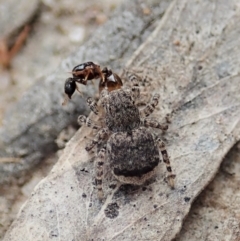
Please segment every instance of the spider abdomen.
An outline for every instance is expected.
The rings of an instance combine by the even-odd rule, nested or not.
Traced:
[[[110,164],[110,167],[115,177],[126,183],[140,184],[150,177],[149,175],[153,174],[154,170],[158,165],[160,161],[159,150],[152,135],[149,130],[144,127],[140,127],[135,129],[128,133],[126,132],[119,132],[112,134],[108,141],[107,146],[107,158]],[[136,183],[136,179],[141,181]]]

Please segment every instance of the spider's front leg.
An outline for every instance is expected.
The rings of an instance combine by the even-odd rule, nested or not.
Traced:
[[[159,94],[154,94],[154,95],[149,103],[144,108],[140,110],[140,116],[142,117],[141,120],[141,124],[146,127],[149,127],[161,129],[162,131],[166,131],[168,129],[168,125],[166,124],[162,124],[158,121],[150,118],[144,118],[150,115],[155,109],[158,104],[160,96]],[[170,119],[170,115],[167,115],[165,118],[167,122],[167,123],[171,123]]]
[[[106,138],[109,134],[108,128],[104,128],[100,129],[92,141],[86,145],[85,149],[89,152],[96,144],[101,143],[102,140]]]
[[[131,90],[133,94],[133,96],[135,100],[140,98],[140,88],[139,84],[141,81],[141,77],[135,74],[135,73],[128,70],[129,71],[125,71],[125,74],[128,81],[129,81],[131,86]]]
[[[79,125],[83,125],[82,124],[86,125],[86,126],[91,128],[95,130],[97,130],[101,128],[100,126],[89,118],[83,115],[81,115],[78,117],[78,121]]]
[[[168,154],[166,149],[165,146],[164,142],[158,137],[156,141],[158,142],[159,148],[161,152],[163,158],[163,162],[165,163],[167,171],[169,174],[168,176],[167,174],[167,178],[168,184],[172,187],[170,188],[174,189],[174,179],[176,175],[172,173],[172,170]]]
[[[97,188],[98,196],[99,199],[102,200],[104,196],[102,185],[103,175],[103,168],[105,160],[105,156],[106,150],[107,149],[103,148],[99,151],[97,158],[96,165],[95,182]]]
[[[134,99],[137,100],[137,105],[141,105],[146,103],[146,101],[150,96],[150,95],[149,91],[141,91],[141,89],[140,85],[141,85],[143,81],[142,78],[133,71],[127,70],[125,70],[125,74],[127,81],[129,81],[131,88],[131,90],[133,94]]]
[[[95,100],[94,100],[90,97],[87,98],[87,103],[89,107],[91,110],[92,111],[93,111],[95,115],[98,115],[99,111],[98,110],[98,106]]]

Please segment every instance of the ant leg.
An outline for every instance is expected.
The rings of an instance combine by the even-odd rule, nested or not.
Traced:
[[[64,98],[64,99],[62,103],[62,106],[66,105],[68,102],[69,98],[65,93]]]
[[[83,95],[79,89],[77,85],[76,84],[76,89],[80,95],[82,98],[83,96]]]
[[[91,71],[92,70],[88,71],[85,72],[87,72],[85,78],[84,77],[84,82],[82,83],[87,83],[89,75],[90,75]]]

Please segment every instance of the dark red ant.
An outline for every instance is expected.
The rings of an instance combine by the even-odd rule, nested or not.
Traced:
[[[78,88],[76,83],[79,83],[85,85],[87,84],[87,81],[100,78],[99,87],[99,92],[101,92],[103,88],[108,87],[109,91],[111,91],[115,89],[119,89],[123,85],[120,77],[109,69],[106,68],[106,67],[101,70],[100,66],[95,64],[92,62],[88,62],[78,65],[73,68],[72,73],[73,77],[72,78],[68,78],[65,82],[64,88],[65,92],[65,93],[70,100],[72,96],[76,89],[80,92]],[[67,99],[65,98],[63,105],[66,103]]]
[[[65,93],[71,100],[71,97],[75,91],[76,89],[80,92],[77,87],[76,83],[80,83],[81,84],[86,85],[88,80],[90,80],[98,78],[103,76],[99,65],[97,65],[92,62],[88,62],[81,64],[74,67],[72,71],[73,78],[68,78],[65,82],[64,91],[65,89]]]

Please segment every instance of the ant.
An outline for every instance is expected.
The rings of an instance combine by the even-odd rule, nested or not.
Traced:
[[[87,84],[87,81],[100,78],[99,87],[99,92],[100,92],[106,87],[108,87],[109,91],[110,91],[121,88],[122,84],[121,78],[116,74],[106,67],[101,70],[100,66],[95,64],[92,62],[88,62],[80,64],[74,67],[71,73],[73,77],[67,79],[65,82],[64,88],[66,96],[70,99],[75,91],[76,90],[80,93],[76,83],[79,83],[85,85]],[[66,103],[67,99],[65,98],[63,105]]]

